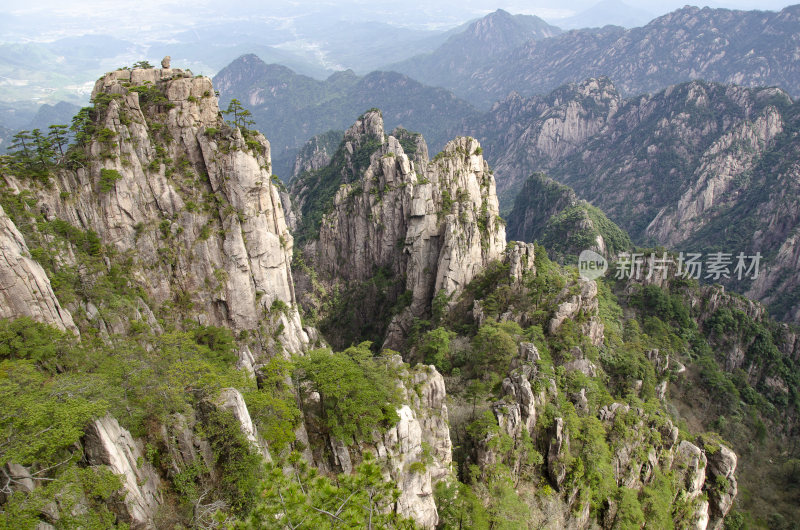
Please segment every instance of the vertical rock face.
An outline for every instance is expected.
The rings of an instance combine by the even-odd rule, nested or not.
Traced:
[[[421,527],[431,529],[438,523],[439,517],[433,494],[434,487],[438,481],[452,479],[452,444],[450,438],[444,379],[433,366],[418,365],[410,370],[398,355],[390,359],[399,377],[403,404],[397,411],[399,421],[383,432],[374,431],[371,439],[350,444],[310,429],[311,443],[314,453],[311,459],[317,468],[324,471],[349,473],[362,459],[366,452],[372,453],[381,461],[385,477],[394,481],[401,493],[394,508],[399,515],[412,518]],[[316,398],[312,395],[305,407],[307,425],[318,421],[312,417],[317,409]]]
[[[162,501],[159,490],[160,480],[156,471],[144,458],[141,442],[134,439],[128,431],[120,426],[116,419],[110,416],[106,416],[95,421],[87,428],[84,443],[87,461],[92,465],[107,465],[114,474],[121,475],[125,494],[123,502],[113,507],[118,517],[127,522],[135,529],[154,528],[153,521],[156,511]]]
[[[257,348],[272,347],[272,330],[282,329],[275,337],[288,351],[300,351],[308,340],[296,311],[291,271],[292,237],[287,228],[278,189],[271,181],[270,145],[262,135],[229,127],[222,119],[210,80],[176,69],[139,69],[111,72],[97,82],[93,94],[96,106],[95,134],[86,147],[89,162],[75,171],[63,171],[58,174],[56,192],[42,192],[40,198],[47,215],[56,216],[82,228],[94,230],[120,253],[131,252],[137,265],[137,279],[155,306],[181,299],[191,304],[202,323],[255,332]]]
[[[548,324],[550,333],[555,333],[567,319],[573,320],[582,310],[591,317],[581,325],[582,333],[588,337],[594,345],[598,346],[603,343],[604,331],[604,326],[598,315],[599,301],[597,297],[598,293],[598,288],[595,281],[578,278],[579,292],[570,296],[559,304]]]
[[[54,326],[63,330],[77,331],[70,312],[61,306],[52,289],[49,279],[40,264],[32,259],[23,237],[11,220],[0,206],[0,318],[17,318],[25,316]]]
[[[329,164],[333,155],[342,139],[342,131],[329,131],[329,132],[315,136],[307,141],[297,154],[292,173],[292,178],[296,178],[305,172],[318,170]]]
[[[800,155],[797,104],[780,88],[751,88],[692,80],[651,94],[621,99],[607,79],[600,78],[556,89],[550,95],[525,98],[513,95],[467,129],[481,140],[499,176],[498,187],[502,204],[509,207],[515,193],[523,202],[532,190],[521,182],[533,172],[544,171],[563,184],[573,187],[577,196],[602,209],[639,244],[657,243],[684,252],[762,254],[761,273],[758,278],[725,278],[723,284],[769,305],[772,314],[783,320],[796,321],[800,316],[797,294],[800,278],[794,265],[800,255],[796,234],[800,221],[798,198],[800,167],[794,162]],[[519,239],[543,214],[534,205],[526,212],[524,201],[516,214],[509,217],[509,233]],[[528,203],[538,200],[535,193],[528,198]],[[553,245],[540,240],[548,249]]]
[[[707,460],[709,468],[707,472],[708,479],[713,485],[709,491],[710,518],[712,528],[722,528],[724,518],[732,507],[733,501],[738,491],[735,475],[738,460],[736,455],[732,450],[722,445],[714,447],[706,447]]]
[[[435,294],[441,292],[450,297],[460,292],[473,277],[491,261],[500,258],[505,247],[505,228],[500,220],[494,180],[476,139],[462,137],[448,143],[442,152],[432,160],[427,159],[424,141],[404,131],[395,132],[403,141],[392,135],[385,136],[379,111],[370,111],[363,116],[344,134],[342,172],[353,177],[339,188],[333,199],[332,211],[323,217],[318,240],[311,247],[317,269],[330,276],[348,281],[369,279],[378,267],[387,268],[400,277],[405,276],[406,289],[412,293],[412,303],[406,314],[416,316],[425,311]],[[300,201],[312,200],[301,188],[298,192]],[[402,145],[414,151],[412,161]],[[400,324],[395,333],[396,338],[402,335]],[[372,146],[372,152],[365,152],[365,146]]]
[[[236,419],[240,424],[241,431],[265,459],[271,463],[271,457],[265,441],[259,434],[257,429],[252,420],[243,396],[240,391],[234,388],[226,388],[221,391],[216,404],[223,409],[231,412]]]
[[[723,527],[723,520],[732,506],[733,500],[737,493],[737,481],[734,475],[736,470],[737,458],[734,452],[721,444],[701,444],[702,448],[684,440],[677,447],[674,458],[673,469],[683,484],[690,499],[695,499],[703,492],[707,493],[708,501],[698,503],[694,518],[697,528],[708,528],[717,529]]]
[[[547,95],[524,98],[515,92],[493,107],[490,113],[469,127],[470,132],[481,139],[486,138],[486,152],[502,178],[498,183],[501,200],[510,203],[529,175],[534,171],[549,169],[576,151],[593,136],[599,133],[616,113],[623,101],[621,96],[608,78],[598,77],[560,87]]]
[[[667,246],[675,246],[684,241],[705,224],[703,218],[711,210],[736,201],[738,195],[736,178],[746,172],[751,171],[759,158],[777,135],[782,132],[784,124],[779,111],[770,105],[751,121],[739,123],[713,143],[702,155],[691,179],[692,184],[681,196],[677,203],[661,209],[646,229],[645,235]]]
[[[441,480],[451,476],[452,447],[449,431],[444,380],[434,367],[425,366],[411,373],[404,386],[407,405],[398,410],[400,422],[385,433],[377,446],[378,456],[387,459],[390,466],[390,475],[398,484],[401,494],[396,506],[397,513],[412,518],[423,528],[434,528],[438,521],[438,514],[433,495],[433,486]]]

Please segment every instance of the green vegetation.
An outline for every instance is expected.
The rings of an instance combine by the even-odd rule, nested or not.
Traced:
[[[122,179],[122,175],[116,170],[112,169],[101,168],[100,172],[99,187],[100,191],[104,193],[112,191],[115,187],[116,182]]]
[[[214,463],[219,468],[221,480],[216,493],[222,498],[235,514],[242,516],[251,512],[259,498],[258,486],[264,475],[262,466],[263,460],[243,433],[238,420],[228,411],[213,408],[207,414],[202,423],[198,426],[199,434],[209,441],[214,457]]]
[[[93,501],[80,521],[103,520],[109,525],[108,499],[119,487],[119,480],[102,467],[82,469],[75,445],[83,435],[86,426],[91,420],[109,412],[136,435],[158,443],[157,435],[148,428],[155,422],[167,425],[173,413],[185,413],[203,400],[210,399],[224,386],[247,388],[251,384],[228,362],[222,361],[209,347],[194,341],[190,333],[171,332],[156,337],[144,331],[130,337],[114,336],[105,341],[85,337],[79,342],[71,335],[26,318],[13,321],[0,321],[0,434],[5,441],[0,457],[0,465],[10,462],[37,466],[43,471],[36,475],[46,488],[37,490],[30,496],[15,494],[0,526],[11,528],[25,527],[26,518],[37,517],[41,507],[59,492],[71,491],[67,497],[75,503],[81,501],[78,492],[85,491]],[[232,433],[227,433],[223,438],[229,440]]]
[[[517,345],[513,335],[506,330],[514,327],[508,323],[500,324],[491,322],[480,327],[472,342],[472,354],[469,360],[470,366],[478,373],[496,372],[501,376],[508,372],[510,361],[517,351]],[[521,333],[521,329],[516,325],[517,331]]]
[[[451,340],[456,334],[444,328],[440,327],[427,332],[421,340],[420,351],[423,356],[424,364],[434,364],[438,370],[445,373],[449,373],[452,367],[451,362],[452,353],[450,348]]]
[[[25,318],[0,322],[0,464],[26,465],[38,487],[31,492],[4,490],[0,529],[35,527],[44,511],[56,510],[64,527],[103,528],[122,526],[111,510],[119,505],[121,480],[103,466],[89,467],[80,447],[89,423],[109,413],[142,442],[145,454],[137,466],[152,465],[161,478],[164,501],[156,527],[414,528],[396,513],[398,471],[426,476],[442,448],[425,439],[414,458],[386,465],[369,451],[397,453],[390,441],[402,405],[410,405],[424,426],[447,426],[453,443],[454,476],[433,485],[442,526],[487,529],[556,526],[588,512],[590,523],[615,528],[686,528],[698,503],[729,493],[734,480],[708,472],[700,498],[687,500],[685,469],[671,463],[673,439],[693,441],[710,459],[732,444],[746,467],[763,453],[776,459],[781,482],[790,493],[800,469],[795,449],[785,443],[778,453],[770,444],[785,440],[800,408],[800,367],[784,350],[791,330],[764,318],[742,299],[680,279],[659,286],[599,280],[596,307],[574,269],[560,265],[570,247],[590,246],[601,233],[611,253],[628,248],[629,238],[596,209],[584,203],[561,205],[549,215],[541,240],[555,245],[554,261],[536,244],[534,264],[518,278],[502,260],[491,263],[461,292],[430,292],[430,306],[413,315],[402,267],[375,269],[372,278],[343,287],[333,279],[320,280],[298,252],[293,263],[312,287],[305,323],[317,325],[332,345],[291,356],[278,339],[294,310],[289,300],[256,290],[263,311],[259,329],[232,330],[212,325],[197,309],[205,293],[218,293],[227,282],[227,271],[216,266],[201,279],[207,290],[171,292],[158,308],[141,286],[142,277],[172,273],[186,261],[179,233],[186,224],[178,216],[210,216],[199,223],[199,242],[221,235],[214,217],[243,218],[220,194],[188,195],[176,216],[150,219],[134,227],[136,241],[157,245],[155,264],[143,265],[135,251],[122,252],[92,232],[42,213],[31,190],[17,193],[1,188],[0,202],[25,238],[32,257],[43,266],[62,305],[74,313],[80,337]],[[49,151],[37,159],[42,135],[21,136],[3,171],[21,171],[38,191],[47,183],[47,160],[98,167],[98,160],[86,160],[88,142],[99,142],[102,158],[111,158],[121,137],[96,119],[115,98],[101,96],[73,122],[77,145],[64,150],[64,128],[54,129]],[[381,143],[377,136],[352,140],[352,154],[341,145],[329,167],[300,177],[298,185],[306,188],[302,234],[313,239],[341,184],[349,185],[350,200],[366,200],[358,180]],[[202,170],[168,145],[173,141],[158,116],[170,107],[160,90],[148,85],[136,87],[155,148],[154,168],[188,190]],[[409,370],[390,349],[375,354],[392,317],[404,314],[398,325],[409,334],[401,352],[405,360],[434,365],[445,377],[448,417],[425,407],[444,396],[424,378],[434,374],[428,365]],[[752,500],[762,493],[740,476],[741,497],[726,527],[785,525],[793,510],[779,502],[769,518]],[[260,437],[253,444],[232,412],[220,405],[220,394],[239,390]],[[234,99],[228,110],[251,150],[261,148],[247,111]],[[112,192],[122,174],[102,167],[98,190]],[[204,130],[223,149],[231,149],[227,126]],[[494,223],[484,200],[477,225],[484,236]],[[570,194],[550,183],[540,193],[557,203]],[[410,155],[422,144],[413,133],[397,131]],[[466,195],[442,193],[443,213],[449,213]],[[299,455],[308,453],[331,465],[320,474]],[[354,472],[337,474],[346,464],[339,444],[347,444]],[[265,465],[262,450],[268,450],[274,463]]]
[[[269,443],[271,450],[280,455],[291,444],[295,442],[295,430],[301,420],[301,413],[297,406],[293,389],[290,384],[292,372],[294,366],[292,362],[278,357],[274,357],[259,369],[258,378],[259,382],[258,389],[252,389],[244,394],[245,400],[249,411],[261,434]]]
[[[134,92],[138,94],[140,105],[144,111],[151,113],[156,113],[168,110],[175,106],[168,99],[162,90],[157,86],[150,84],[134,86],[128,88],[129,92]]]
[[[598,247],[598,236],[603,238],[606,256],[615,256],[621,252],[630,251],[633,246],[628,234],[607,218],[601,210],[584,201],[578,200],[572,189],[556,182],[542,174],[534,174],[526,182],[515,202],[514,208],[509,216],[508,232],[510,237],[518,240],[541,243],[545,247],[552,258],[562,263],[576,263],[580,251]]]
[[[243,132],[248,130],[250,126],[255,124],[254,120],[251,119],[252,113],[248,110],[244,108],[239,100],[234,98],[230,102],[228,108],[221,113],[229,115],[233,118],[229,123],[231,126],[240,128]]]
[[[374,429],[387,428],[398,421],[396,412],[400,399],[389,358],[383,357],[373,358],[369,342],[365,342],[339,353],[332,353],[327,350],[315,350],[298,360],[298,377],[301,382],[308,382],[311,390],[319,393],[322,416],[322,430],[342,441],[357,441],[371,435]]]
[[[383,478],[381,467],[370,453],[365,453],[363,461],[356,467],[352,475],[340,475],[335,481],[324,475],[319,474],[295,453],[285,462],[266,465],[267,477],[261,488],[261,500],[249,518],[235,527],[242,529],[257,529],[269,527],[284,528],[364,528],[411,529],[415,527],[413,521],[399,517],[392,508],[400,494],[394,483]],[[292,473],[285,473],[286,466],[292,469]]]
[[[342,349],[365,339],[378,345],[383,339],[392,317],[399,313],[409,305],[411,293],[405,291],[404,281],[387,268],[377,268],[372,277],[361,282],[353,282],[343,289],[337,286],[331,291],[320,292],[321,305],[318,309],[310,308],[305,315],[306,321],[317,326],[328,338],[334,348]]]
[[[422,135],[418,133],[409,131],[402,128],[396,128],[392,133],[393,136],[398,139],[405,154],[412,160],[417,153],[418,143],[422,138]]]
[[[8,149],[8,154],[0,157],[0,169],[7,171],[23,179],[47,185],[50,180],[50,174],[65,158],[65,149],[68,144],[67,125],[51,125],[47,134],[37,129],[31,131],[23,130],[14,135]]]
[[[299,245],[304,241],[318,238],[323,216],[330,211],[336,193],[342,184],[359,181],[364,170],[369,166],[371,155],[381,147],[381,139],[373,136],[360,139],[351,155],[344,147],[343,142],[333,156],[330,164],[319,170],[305,173],[299,176],[296,182],[292,183],[293,189],[304,189],[304,199],[301,210],[302,215],[301,224],[295,233]]]

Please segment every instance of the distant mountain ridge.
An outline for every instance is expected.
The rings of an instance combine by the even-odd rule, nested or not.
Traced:
[[[800,185],[800,105],[778,88],[752,88],[695,81],[672,86],[657,93],[624,99],[608,78],[599,78],[561,87],[548,95],[525,98],[514,94],[475,122],[471,132],[484,144],[485,155],[495,169],[502,208],[507,209],[529,175],[542,170],[560,182],[573,187],[578,196],[591,202],[629,233],[636,244],[656,244],[687,251],[763,254],[762,273],[756,282],[738,283],[732,279],[724,282],[755,299],[763,300],[778,318],[800,320],[800,278],[796,265],[800,251]],[[527,214],[518,197],[509,233]]]
[[[655,17],[652,12],[633,6],[619,0],[603,0],[587,9],[567,18],[554,20],[554,23],[565,29],[576,29],[598,27],[609,25],[621,26],[631,28],[645,25]]]
[[[532,39],[538,40],[562,34],[562,29],[547,23],[538,17],[527,15],[513,15],[499,8],[494,12],[470,24],[463,32],[453,35],[432,53],[419,55],[391,65],[385,68],[404,73],[416,79],[424,79],[427,84],[449,87],[458,83],[460,79],[484,67],[503,54],[508,53]]]
[[[425,83],[442,85],[477,106],[486,108],[515,90],[524,96],[545,93],[565,83],[576,82],[590,76],[608,76],[623,94],[652,93],[673,84],[696,79],[753,86],[779,86],[795,96],[800,94],[800,61],[795,60],[800,43],[800,4],[775,12],[685,7],[655,19],[644,26],[627,30],[617,26],[569,31],[549,38],[530,39],[504,54],[501,60],[490,60],[494,50],[487,50],[481,57],[463,61],[444,45],[418,65],[410,60],[392,67]],[[442,68],[453,65],[448,72],[443,73],[435,68],[426,68],[427,63]]]
[[[381,107],[387,127],[402,127],[423,132],[437,150],[443,146],[447,132],[466,117],[471,118],[478,115],[477,110],[445,89],[427,86],[397,72],[373,72],[361,78],[351,71],[337,72],[323,82],[295,73],[286,67],[266,64],[254,55],[244,55],[219,72],[213,81],[219,89],[223,108],[231,98],[237,98],[252,111],[258,129],[269,135],[273,150],[273,162],[276,174],[287,179],[292,173],[297,150],[311,137],[326,131],[346,128],[353,116],[373,107]]]

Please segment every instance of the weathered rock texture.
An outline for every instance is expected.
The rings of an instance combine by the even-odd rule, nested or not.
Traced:
[[[124,494],[124,501],[112,507],[121,520],[130,524],[132,528],[155,528],[153,524],[155,513],[162,501],[159,489],[160,481],[158,474],[151,464],[144,459],[142,443],[134,439],[128,431],[120,426],[116,419],[108,415],[91,423],[87,429],[84,439],[84,448],[89,465],[107,465],[113,473],[122,476]]]
[[[577,196],[600,208],[639,244],[659,244],[687,252],[716,251],[751,256],[760,251],[762,260],[759,277],[720,279],[729,287],[768,304],[773,315],[795,322],[800,314],[797,295],[800,279],[794,263],[799,254],[795,231],[800,223],[798,168],[800,107],[780,88],[748,88],[695,81],[669,87],[655,94],[622,99],[607,77],[559,88],[547,96],[522,98],[513,94],[467,130],[481,140],[498,173],[498,191],[503,205],[507,207],[530,174],[540,170],[574,189]],[[516,238],[531,219],[518,215],[509,221]]]
[[[401,421],[384,434],[376,449],[379,457],[386,458],[390,465],[390,474],[402,492],[396,507],[399,514],[413,518],[417,523],[426,528],[434,528],[438,521],[437,509],[433,496],[433,488],[438,481],[453,478],[450,466],[452,459],[452,445],[450,440],[444,379],[432,366],[422,366],[407,374],[404,386],[406,404],[398,411]],[[422,470],[413,469],[414,462],[423,463]]]
[[[340,131],[330,131],[326,133],[317,135],[307,141],[299,151],[296,157],[291,177],[296,178],[305,172],[318,170],[328,165],[342,140],[344,134]]]
[[[362,458],[365,452],[369,452],[385,463],[386,476],[396,482],[400,495],[395,508],[400,515],[413,518],[422,528],[434,528],[438,521],[438,512],[433,496],[433,488],[438,481],[454,479],[451,469],[452,455],[452,444],[450,438],[444,379],[433,366],[419,365],[412,369],[404,365],[399,355],[392,358],[399,378],[404,403],[397,411],[400,421],[382,433],[375,432],[371,440],[348,445],[336,439],[328,438],[312,444],[316,449],[313,456],[315,466],[323,470],[349,473]],[[305,403],[306,423],[314,415],[315,403]],[[308,430],[311,437],[317,436],[312,430]]]
[[[222,389],[216,403],[219,407],[232,413],[234,417],[240,423],[241,431],[264,458],[271,463],[271,457],[266,443],[263,438],[259,435],[258,430],[252,420],[243,396],[240,391],[234,388]]]
[[[701,436],[700,447],[686,440],[679,441],[679,430],[670,420],[624,403],[613,403],[596,410],[597,417],[607,431],[616,433],[612,459],[614,479],[618,486],[640,491],[650,483],[656,471],[675,473],[679,485],[677,496],[690,503],[696,528],[720,528],[737,492],[736,468],[737,458],[734,452],[717,442],[706,441]],[[585,528],[588,524],[588,514],[574,509],[579,503],[579,484],[566,487],[567,468],[565,464],[570,454],[570,433],[563,418],[557,416],[548,427],[537,421],[547,405],[556,401],[559,393],[555,380],[541,369],[539,352],[534,344],[522,342],[507,378],[502,381],[503,399],[494,403],[491,408],[498,423],[498,430],[490,432],[478,446],[474,458],[481,469],[501,461],[505,462],[514,473],[519,473],[521,464],[518,453],[496,450],[492,440],[500,436],[507,436],[517,450],[523,447],[523,439],[529,435],[544,457],[543,468],[549,481],[562,495],[562,523],[570,527]],[[581,359],[563,365],[567,373],[579,369],[587,377],[597,377],[596,367],[589,360]],[[579,415],[594,414],[589,408],[585,389],[569,397]],[[602,526],[613,527],[616,509],[612,502]],[[508,461],[508,454],[517,454],[516,460]],[[705,502],[699,497],[705,493],[709,501]],[[623,430],[616,430],[620,425],[628,425]]]
[[[276,339],[289,351],[301,351],[307,339],[296,310],[290,266],[293,240],[286,226],[278,188],[272,183],[269,143],[258,133],[246,134],[223,123],[209,78],[191,76],[178,69],[139,69],[111,72],[97,82],[92,96],[98,102],[94,127],[97,133],[85,147],[89,162],[75,171],[59,171],[54,189],[40,192],[40,206],[47,217],[58,217],[78,227],[93,230],[121,255],[133,255],[136,279],[144,289],[154,310],[181,300],[202,323],[254,332],[256,352],[266,348],[281,349],[272,339],[272,330],[283,329]]]
[[[25,240],[0,205],[0,318],[17,318],[25,316],[54,326],[64,330],[77,331],[70,312],[61,306],[53,291],[49,280],[42,266],[31,258]]]
[[[498,193],[502,202],[509,205],[527,177],[533,172],[550,170],[562,160],[584,146],[587,140],[599,133],[618,110],[623,100],[610,80],[604,76],[561,87],[546,95],[525,98],[514,92],[504,100],[494,105],[490,112],[468,125],[468,130],[485,144],[486,154],[498,172]]]
[[[419,316],[429,309],[432,299],[438,292],[450,297],[459,293],[474,276],[490,262],[500,257],[505,247],[505,228],[500,220],[493,176],[482,157],[479,144],[472,138],[462,137],[448,143],[443,151],[432,160],[427,160],[425,143],[419,136],[413,145],[415,161],[409,158],[399,140],[393,135],[385,135],[380,113],[372,110],[363,116],[345,134],[341,172],[343,184],[333,198],[333,211],[323,217],[318,239],[308,248],[318,272],[347,281],[360,281],[371,277],[379,267],[388,268],[398,277],[405,277],[405,288],[413,294],[407,313],[397,319],[388,344],[396,344],[411,316]],[[300,180],[292,187],[301,202],[311,200],[308,180]],[[363,153],[363,148],[370,141],[374,147],[364,167],[357,167],[352,153]]]

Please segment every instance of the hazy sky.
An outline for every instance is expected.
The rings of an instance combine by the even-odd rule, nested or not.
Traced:
[[[404,0],[400,2],[376,2],[372,0],[338,0],[334,1],[276,0],[263,1],[247,0],[182,0],[171,2],[152,0],[3,0],[0,10],[4,20],[0,23],[0,41],[16,40],[20,37],[35,39],[89,33],[103,33],[129,39],[136,37],[127,32],[142,32],[147,35],[164,34],[175,28],[185,28],[215,20],[254,16],[272,19],[276,23],[292,24],[294,20],[320,15],[328,21],[339,19],[368,21],[377,20],[400,26],[424,28],[449,28],[502,7],[512,13],[535,14],[555,24],[562,18],[576,14],[596,4],[598,0],[562,0],[558,2],[539,0]],[[764,9],[779,10],[788,3],[780,0],[727,0],[718,2],[706,2],[702,5],[740,9]],[[628,4],[657,16],[685,5],[687,0],[628,0]]]

